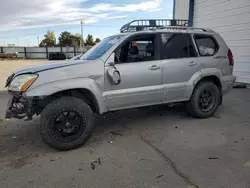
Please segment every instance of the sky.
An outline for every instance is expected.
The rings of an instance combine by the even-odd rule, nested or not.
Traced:
[[[54,31],[57,37],[64,31],[68,31],[72,33],[80,33],[80,20],[83,19],[84,23],[83,32],[84,39],[89,34],[102,39],[108,36],[119,32],[121,26],[135,19],[159,18],[172,19],[173,7],[173,0],[33,0],[29,1],[21,0],[6,0],[1,2],[0,11],[0,46],[9,44],[13,44],[21,46],[38,46],[38,38],[40,42],[47,30]]]

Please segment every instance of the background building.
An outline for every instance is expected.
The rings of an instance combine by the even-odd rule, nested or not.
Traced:
[[[211,28],[220,34],[224,39],[232,51],[234,55],[235,62],[234,69],[234,73],[237,77],[237,82],[250,83],[250,0],[174,0],[173,15],[174,19],[189,19],[189,26],[198,27]]]

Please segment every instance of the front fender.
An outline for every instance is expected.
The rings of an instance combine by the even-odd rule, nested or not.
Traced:
[[[98,104],[100,113],[107,111],[107,108],[104,102],[105,98],[102,96],[103,92],[102,90],[97,83],[93,79],[89,78],[71,78],[73,79],[68,79],[55,81],[46,83],[35,87],[27,91],[26,91],[25,95],[28,97],[36,97],[49,96],[62,91],[74,89],[86,89],[93,93],[95,97]]]

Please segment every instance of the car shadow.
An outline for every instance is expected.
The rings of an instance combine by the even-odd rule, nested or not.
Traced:
[[[151,128],[157,124],[159,126],[165,126],[158,123],[162,119],[164,121],[166,120],[175,122],[181,119],[191,119],[191,117],[187,116],[184,109],[184,105],[180,104],[172,106],[166,105],[161,105],[145,107],[117,111],[108,113],[104,115],[96,117],[96,128],[91,138],[87,144],[91,144],[105,141],[110,142],[114,136],[120,136],[125,135],[130,133],[132,134],[135,132],[149,128]]]

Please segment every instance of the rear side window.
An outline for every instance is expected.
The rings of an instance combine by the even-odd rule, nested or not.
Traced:
[[[195,35],[194,38],[199,52],[200,56],[213,56],[218,50],[218,45],[214,38],[210,36],[200,35]]]
[[[161,58],[162,59],[184,58],[192,57],[196,57],[196,52],[195,52],[191,37],[187,34],[179,34],[167,33],[163,33],[165,34],[161,34],[162,43]]]

